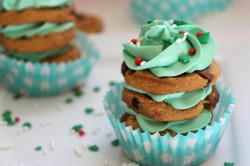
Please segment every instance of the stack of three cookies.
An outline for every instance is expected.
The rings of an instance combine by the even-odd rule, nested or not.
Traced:
[[[128,108],[125,115],[121,119],[127,126],[131,125],[134,130],[138,128],[142,131],[147,131],[151,133],[160,132],[161,135],[168,133],[173,136],[179,133],[184,135],[190,131],[194,132],[205,127],[212,121],[212,111],[219,100],[219,94],[216,88],[215,83],[220,74],[220,67],[213,58],[215,53],[215,45],[210,33],[187,21],[173,20],[168,21],[156,20],[142,27],[139,38],[133,39],[129,42],[124,44],[123,56],[125,61],[122,66],[122,73],[125,79],[124,89],[122,95],[122,100],[127,104]]]
[[[6,55],[20,60],[36,62],[57,62],[55,63],[73,61],[80,57],[80,53],[79,48],[72,43],[73,40],[76,36],[74,20],[74,16],[72,14],[72,0],[42,1],[32,0],[27,2],[22,0],[1,0],[0,3],[1,8],[0,17],[0,24],[2,27],[0,31],[0,44],[4,47]]]

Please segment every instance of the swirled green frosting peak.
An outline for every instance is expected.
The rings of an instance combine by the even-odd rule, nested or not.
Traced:
[[[7,11],[10,10],[16,10],[18,11],[23,10],[29,8],[35,8],[52,7],[62,7],[71,6],[72,4],[72,0],[0,0],[0,7]]]
[[[211,63],[214,57],[215,51],[215,44],[213,39],[208,32],[190,22],[186,21],[172,20],[168,21],[160,20],[156,20],[141,27],[141,31],[136,44],[130,42],[122,44],[124,45],[123,55],[125,62],[130,69],[135,70],[143,70],[148,69],[154,74],[159,77],[169,77],[176,76],[180,75],[184,73],[191,73],[197,70],[202,70],[208,67]],[[143,62],[141,65],[137,66],[134,61],[134,59],[140,57]],[[202,35],[197,36],[197,32]],[[189,51],[193,48],[192,52]]]

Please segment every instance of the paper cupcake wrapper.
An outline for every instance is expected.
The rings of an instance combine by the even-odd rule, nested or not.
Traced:
[[[132,15],[140,24],[144,24],[148,21],[158,19],[166,19],[164,20],[176,19],[189,20],[193,19],[202,14],[218,10],[222,10],[226,8],[226,7],[230,5],[232,0],[131,0],[130,8],[131,8]]]
[[[73,62],[61,63],[48,63],[30,62],[26,62],[9,57],[4,55],[0,55],[0,73],[3,84],[12,92],[30,96],[44,96],[57,95],[64,92],[69,90],[75,87],[83,84],[90,73],[93,66],[96,63],[100,56],[98,50],[95,48],[93,43],[87,39],[86,35],[80,32],[77,32],[77,37],[76,41],[80,48],[81,52],[81,58]]]
[[[141,133],[139,129],[133,130],[131,126],[126,127],[124,123],[121,123],[119,119],[125,113],[124,111],[127,106],[121,101],[121,95],[123,87],[122,83],[115,86],[112,90],[107,93],[104,99],[104,108],[119,140],[124,152],[130,159],[143,165],[156,166],[168,166],[195,165],[199,164],[206,160],[213,155],[220,141],[222,135],[229,120],[235,105],[235,99],[230,89],[222,84],[218,83],[217,88],[220,93],[220,101],[213,113],[213,125],[211,126],[207,125],[205,130],[200,129],[195,133],[190,132],[185,136],[178,134],[174,137],[168,134],[168,133],[161,137],[158,132],[152,135],[148,132]]]

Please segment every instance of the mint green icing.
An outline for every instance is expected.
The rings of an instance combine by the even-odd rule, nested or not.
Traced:
[[[0,7],[4,9],[5,10],[16,10],[18,11],[23,10],[29,8],[37,8],[54,7],[67,7],[72,5],[72,0],[0,0]]]
[[[133,70],[143,70],[148,69],[154,74],[159,77],[163,77],[167,76],[171,77],[180,75],[184,73],[191,73],[196,70],[202,70],[209,66],[213,59],[215,52],[215,44],[213,38],[210,36],[207,44],[200,43],[195,34],[198,32],[206,33],[206,31],[195,25],[187,21],[183,21],[187,24],[178,26],[174,24],[167,21],[156,20],[151,23],[141,27],[138,44],[135,45],[131,42],[123,44],[124,48],[123,53],[124,60],[128,67]],[[190,56],[190,62],[186,63],[179,62],[179,56],[189,55],[189,49],[193,47],[196,49],[195,55]],[[185,40],[183,35],[183,41],[178,43],[179,31],[183,30],[188,33]],[[135,57],[140,57],[147,62],[140,66],[137,66],[134,62]],[[174,41],[173,43],[168,41]]]
[[[142,90],[136,88],[126,83],[125,82],[124,87],[130,90],[138,93],[145,94],[151,97],[154,101],[159,102],[163,102],[163,101],[169,104],[174,108],[180,110],[181,110],[193,107],[194,106],[199,102],[202,100],[204,100],[212,91],[212,86],[210,85],[204,88],[199,89],[194,91],[177,93],[173,94],[162,95],[158,95],[146,92]]]
[[[66,52],[71,46],[72,45],[68,45],[63,48],[49,51],[42,53],[23,53],[12,51],[6,51],[6,54],[13,57],[24,60],[33,61],[33,62],[38,61],[40,61],[46,58],[54,56],[60,55]]]
[[[0,29],[0,34],[2,34],[6,37],[14,39],[24,37],[30,38],[37,35],[48,35],[49,33],[56,32],[64,32],[73,28],[74,28],[74,22],[60,23],[48,22],[44,22],[46,23],[34,23],[18,25],[8,26],[4,27]]]
[[[144,116],[140,114],[138,114],[131,109],[127,108],[129,109],[126,109],[126,112],[135,116],[136,116],[137,121],[142,130],[147,131],[152,133],[155,132],[159,132],[167,129],[170,130],[171,130],[177,133],[185,133],[191,131],[197,130],[202,128],[207,125],[210,121],[212,116],[212,113],[209,111],[205,109],[203,109],[201,113],[195,118],[190,120],[179,121],[171,122],[164,122],[154,121],[154,120]]]

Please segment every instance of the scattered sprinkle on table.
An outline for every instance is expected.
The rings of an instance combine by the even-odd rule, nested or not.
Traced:
[[[92,114],[94,111],[94,109],[92,108],[86,108],[85,111],[86,114]]]
[[[77,124],[79,125],[75,125],[70,129],[73,130],[76,132],[77,132],[83,128],[83,125],[81,124]]]
[[[14,120],[16,123],[20,122],[20,118],[19,117],[15,117]]]
[[[80,136],[84,136],[85,135],[85,131],[83,129],[79,129],[81,130],[78,130],[78,135]]]
[[[99,147],[96,145],[92,145],[91,147],[90,145],[88,149],[91,151],[95,152],[99,151]]]
[[[74,91],[74,96],[79,97],[81,97],[84,93],[81,91],[76,91],[75,93]]]
[[[37,146],[36,148],[35,146],[35,151],[41,151],[42,150],[42,146]]]
[[[13,100],[17,100],[21,98],[23,96],[19,94],[15,94],[13,97]]]
[[[102,89],[99,87],[94,87],[93,90],[93,91],[97,93]]]
[[[134,162],[129,163],[127,164],[128,163],[123,163],[122,166],[140,166],[140,165]]]
[[[66,104],[72,103],[73,101],[73,99],[71,98],[67,98],[65,101]]]
[[[4,144],[0,144],[0,150],[8,150],[12,148],[12,146],[13,146],[11,141],[9,141],[9,142]]]
[[[115,81],[109,81],[109,86],[113,86],[117,84],[116,83]]]
[[[33,125],[29,122],[25,122],[22,126],[22,127],[26,127],[30,129],[32,126]]]
[[[49,142],[49,146],[50,150],[55,150],[56,146],[56,144],[54,140],[55,139],[51,139],[50,144]]]
[[[234,162],[229,163],[231,162],[226,162],[225,161],[224,166],[234,166]]]
[[[44,149],[43,154],[43,155],[47,155],[48,153],[48,149]]]
[[[82,152],[79,150],[81,149],[75,148],[74,151],[77,156],[81,157],[82,156]]]
[[[2,118],[3,122],[6,122],[8,126],[12,126],[16,124],[17,123],[13,120],[11,111],[9,110],[5,110],[2,114]]]
[[[117,139],[114,140],[110,143],[114,146],[119,146],[119,140]]]

